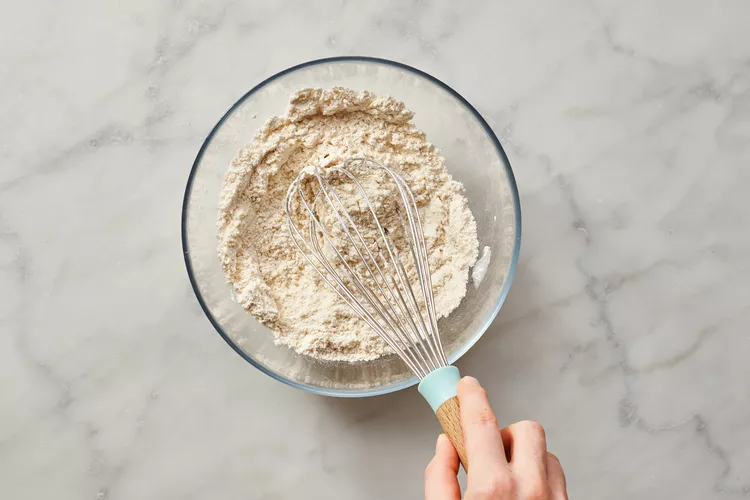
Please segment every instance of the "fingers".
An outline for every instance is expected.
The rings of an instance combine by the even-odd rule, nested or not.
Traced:
[[[461,409],[461,422],[468,459],[470,465],[466,498],[518,498],[558,500],[567,500],[565,477],[559,462],[555,456],[547,452],[546,434],[540,424],[529,421],[522,421],[500,430],[485,391],[476,380],[465,376],[458,385],[458,397]],[[455,482],[455,471],[450,475]],[[453,489],[450,495],[456,495]]]
[[[435,455],[427,467],[425,473],[425,500],[460,500],[460,489],[457,478],[459,466],[459,458],[453,446],[445,435],[441,434],[438,438],[436,446],[436,451]]]
[[[551,495],[551,500],[568,500],[566,489],[566,481],[564,473],[558,458],[553,454],[548,452],[546,456],[547,480]]]
[[[467,498],[511,498],[513,493],[513,484],[505,454],[500,430],[485,391],[473,377],[463,377],[458,386],[458,396],[461,409],[461,423],[464,434],[464,440],[470,468],[467,485]]]
[[[527,421],[521,421],[503,429],[502,433],[507,436],[510,443],[509,455],[512,474],[516,482],[521,498],[548,498],[547,471],[547,447],[545,433],[541,425],[535,422]]]
[[[461,421],[468,458],[473,470],[477,468],[484,469],[498,464],[507,464],[501,436],[496,417],[491,408],[486,392],[474,377],[463,377],[458,386],[458,396],[461,409]]]
[[[509,456],[514,468],[525,474],[537,474],[542,477],[546,477],[547,447],[545,431],[541,425],[535,422],[529,421],[522,421],[511,425],[504,429],[502,433],[508,435],[508,440],[510,444]]]

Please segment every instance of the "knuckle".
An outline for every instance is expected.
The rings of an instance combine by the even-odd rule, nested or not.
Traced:
[[[497,418],[491,408],[483,408],[477,411],[473,417],[473,423],[483,426],[499,427],[498,426]]]
[[[466,500],[494,500],[510,498],[515,498],[516,488],[511,476],[498,473],[484,479],[484,480],[479,486],[470,486],[466,495]]]
[[[517,426],[527,432],[531,434],[543,437],[546,437],[544,429],[542,425],[534,421],[526,420],[518,423]]]
[[[539,480],[535,480],[527,483],[524,488],[524,493],[521,497],[525,500],[549,500],[549,490],[547,486],[543,481]]]

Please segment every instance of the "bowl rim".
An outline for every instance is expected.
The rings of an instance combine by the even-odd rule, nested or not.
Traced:
[[[495,308],[474,336],[450,357],[449,361],[451,365],[467,352],[484,334],[494,320],[506,299],[515,274],[520,251],[520,244],[522,227],[520,199],[516,181],[508,158],[502,145],[493,130],[476,108],[454,89],[437,78],[423,71],[403,63],[387,59],[367,56],[338,56],[312,60],[295,65],[276,73],[260,82],[243,95],[226,111],[203,141],[190,170],[183,198],[181,213],[181,238],[183,254],[190,284],[202,310],[214,328],[229,346],[252,366],[274,379],[293,387],[309,392],[322,395],[345,398],[355,398],[382,395],[402,390],[417,384],[418,379],[413,376],[397,384],[369,389],[332,389],[310,385],[289,379],[267,368],[239,347],[224,330],[211,312],[202,295],[197,282],[190,255],[187,236],[187,218],[189,201],[196,172],[206,150],[214,136],[224,123],[243,102],[257,91],[280,77],[298,70],[317,65],[342,62],[365,62],[385,65],[408,71],[428,80],[446,91],[460,102],[473,114],[489,137],[502,160],[509,180],[511,195],[515,213],[515,236],[509,269]]]

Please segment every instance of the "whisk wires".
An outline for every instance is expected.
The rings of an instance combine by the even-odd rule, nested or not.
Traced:
[[[343,165],[322,169],[316,166],[306,167],[289,187],[285,205],[287,221],[293,242],[308,263],[328,286],[364,321],[377,333],[420,379],[432,371],[447,364],[438,330],[432,285],[423,229],[415,197],[402,177],[391,169],[371,159],[358,157],[347,160]],[[367,189],[392,194],[396,217],[389,216],[385,224],[379,218],[384,216],[381,199],[378,207],[371,199]],[[363,185],[355,172],[364,176],[380,174],[376,184]],[[397,236],[402,245],[395,244]]]

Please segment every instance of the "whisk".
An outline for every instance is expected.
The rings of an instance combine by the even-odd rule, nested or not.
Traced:
[[[358,316],[368,324],[407,365],[420,380],[419,391],[431,406],[444,430],[457,451],[465,470],[469,470],[460,422],[460,411],[456,390],[460,377],[458,369],[448,364],[439,333],[425,237],[415,197],[403,178],[392,169],[372,159],[355,157],[342,164],[324,169],[317,166],[307,166],[290,185],[285,202],[287,221],[293,242],[306,261]],[[381,194],[379,198],[371,199],[367,190]]]

